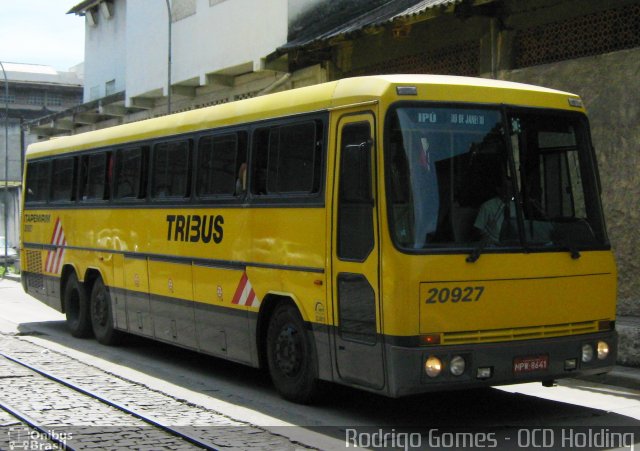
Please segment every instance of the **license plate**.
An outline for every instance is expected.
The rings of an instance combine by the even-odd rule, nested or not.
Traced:
[[[530,356],[516,357],[513,362],[513,370],[514,374],[528,373],[547,370],[549,365],[549,360],[548,355],[537,355],[535,356]]]

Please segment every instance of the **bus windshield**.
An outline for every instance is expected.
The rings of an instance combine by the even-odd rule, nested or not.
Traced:
[[[398,248],[412,251],[463,248],[492,248],[561,249],[573,251],[607,245],[586,119],[584,115],[531,109],[444,107],[412,104],[393,108],[387,116],[385,142],[387,197],[391,235]]]

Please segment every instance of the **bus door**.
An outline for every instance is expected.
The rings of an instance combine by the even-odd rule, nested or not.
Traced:
[[[380,389],[384,384],[384,372],[381,334],[379,287],[379,263],[377,209],[375,193],[375,148],[372,137],[376,135],[374,117],[372,113],[347,114],[339,120],[338,137],[337,176],[334,181],[332,268],[332,288],[334,323],[334,341],[337,373],[343,381]]]

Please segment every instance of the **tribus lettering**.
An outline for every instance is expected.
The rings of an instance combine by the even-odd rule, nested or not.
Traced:
[[[222,216],[218,215],[167,215],[166,219],[168,226],[167,241],[198,242],[210,243],[212,241],[218,245],[223,239],[223,228],[224,220]]]

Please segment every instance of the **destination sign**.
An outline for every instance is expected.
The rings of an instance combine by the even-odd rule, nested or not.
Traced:
[[[483,126],[486,124],[495,122],[495,114],[490,114],[488,119],[486,114],[482,114],[461,112],[452,112],[440,111],[436,112],[432,111],[422,111],[417,114],[418,123],[433,124],[445,124],[471,126]]]
[[[413,121],[419,124],[431,125],[450,126],[458,128],[475,128],[484,129],[493,127],[494,124],[500,120],[500,112],[491,110],[476,110],[454,109],[438,108],[440,109],[430,109],[416,108],[411,111]]]

